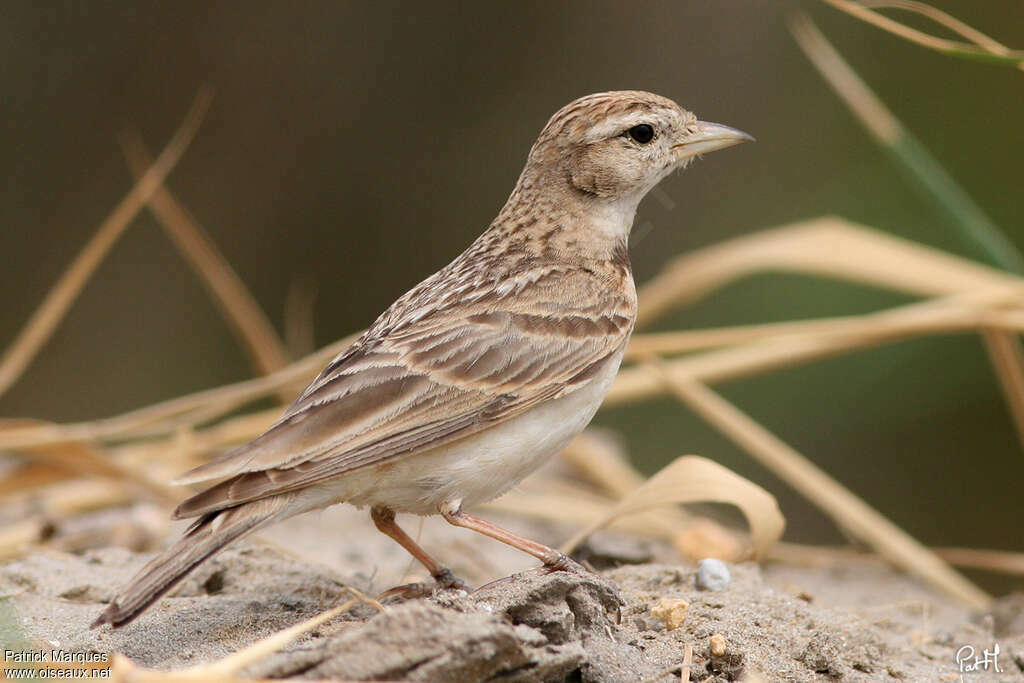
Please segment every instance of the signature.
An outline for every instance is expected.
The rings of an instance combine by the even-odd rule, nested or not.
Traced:
[[[999,643],[995,643],[991,650],[986,649],[982,651],[982,655],[977,655],[974,647],[970,645],[965,645],[958,649],[956,653],[956,661],[959,667],[960,673],[965,673],[991,670],[1000,674],[1003,670],[999,667],[998,658],[1000,651]]]

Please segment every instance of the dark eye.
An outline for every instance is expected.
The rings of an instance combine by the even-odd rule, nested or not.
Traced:
[[[647,124],[640,124],[631,128],[627,131],[629,136],[638,143],[645,144],[649,143],[654,138],[654,130],[652,126]]]

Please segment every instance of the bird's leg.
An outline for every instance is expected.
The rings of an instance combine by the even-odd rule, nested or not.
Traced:
[[[547,571],[582,571],[583,567],[560,551],[542,544],[517,535],[482,519],[462,511],[461,506],[461,501],[449,504],[445,504],[440,507],[440,512],[446,521],[453,525],[469,529],[490,537],[529,554],[540,560]]]
[[[371,509],[371,517],[377,529],[397,542],[426,568],[434,579],[434,584],[413,583],[395,587],[381,594],[380,599],[395,597],[407,599],[429,595],[437,588],[457,589],[466,590],[466,584],[452,573],[451,570],[437,562],[396,524],[394,511],[385,507],[376,506]]]

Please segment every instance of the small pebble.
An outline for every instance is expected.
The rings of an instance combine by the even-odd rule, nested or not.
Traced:
[[[684,623],[686,614],[688,607],[688,601],[681,599],[663,598],[651,608],[651,615],[661,621],[669,631],[674,630]]]
[[[725,638],[720,634],[715,634],[710,637],[709,646],[710,652],[713,657],[722,657],[726,652],[727,648]]]
[[[719,560],[711,558],[700,561],[696,577],[696,585],[699,590],[718,591],[725,589],[730,582],[731,578],[729,570],[726,564]]]

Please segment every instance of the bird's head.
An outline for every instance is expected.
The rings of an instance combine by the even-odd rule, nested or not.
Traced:
[[[567,181],[575,191],[606,200],[627,200],[634,205],[667,174],[684,166],[695,156],[753,139],[750,135],[730,127],[698,120],[696,116],[669,99],[644,91],[614,91],[585,96],[565,106],[551,117],[531,150],[528,165],[538,171],[536,181]]]

